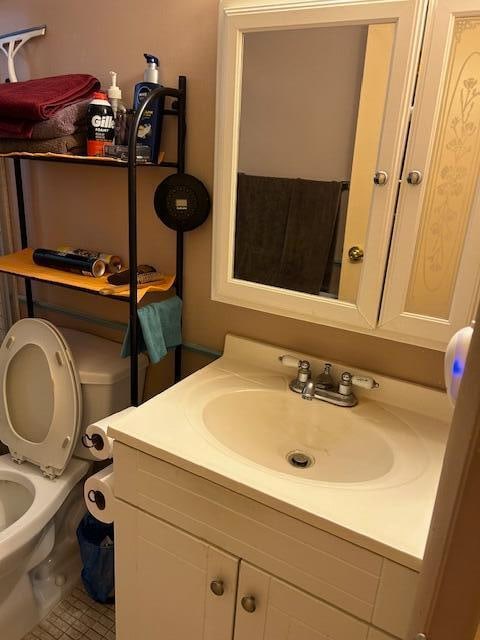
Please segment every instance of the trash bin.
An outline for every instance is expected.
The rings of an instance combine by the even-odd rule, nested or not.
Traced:
[[[114,603],[114,531],[113,524],[103,524],[90,514],[86,514],[81,521],[77,529],[77,535],[83,567],[81,574],[82,581],[87,592],[96,602],[105,603]]]

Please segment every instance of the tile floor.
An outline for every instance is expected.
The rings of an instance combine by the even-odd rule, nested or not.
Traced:
[[[86,593],[82,587],[78,586],[65,599],[60,602],[42,622],[23,638],[23,640],[115,640],[115,614],[114,605],[104,605],[94,602]]]

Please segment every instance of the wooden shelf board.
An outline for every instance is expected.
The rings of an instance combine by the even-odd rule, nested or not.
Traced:
[[[97,166],[107,166],[121,168],[128,168],[128,162],[118,159],[103,157],[99,157],[68,154],[44,153],[34,153],[17,151],[8,153],[0,153],[0,158],[16,158],[24,160],[33,160],[51,162],[60,162],[74,164],[83,164]],[[159,161],[157,164],[151,163],[138,163],[136,167],[155,167],[170,166],[176,163],[169,163],[163,164],[165,155],[163,151],[159,155]]]
[[[33,251],[30,247],[18,252],[0,257],[0,271],[9,274],[79,290],[86,292],[116,299],[128,301],[130,291],[121,286],[118,291],[107,281],[107,276],[96,278],[45,267],[35,264],[32,258]],[[171,289],[175,280],[175,275],[166,275],[163,281],[142,286],[137,291],[137,300],[139,303],[148,292],[163,292]]]

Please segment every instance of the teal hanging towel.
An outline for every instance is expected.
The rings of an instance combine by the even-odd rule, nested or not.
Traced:
[[[174,296],[163,301],[151,304],[138,309],[139,327],[139,351],[146,351],[153,363],[157,363],[167,354],[168,350],[182,344],[181,326],[182,302],[178,296]],[[130,325],[123,340],[121,356],[130,357]]]

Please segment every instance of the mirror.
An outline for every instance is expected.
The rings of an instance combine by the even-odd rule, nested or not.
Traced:
[[[386,97],[395,27],[391,24],[328,25],[318,27],[244,32],[243,46],[234,233],[233,279],[355,303],[361,274],[376,164]]]

